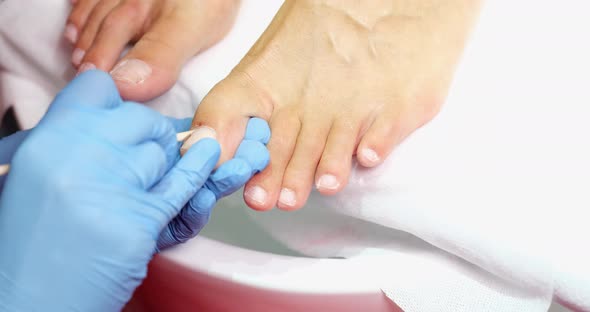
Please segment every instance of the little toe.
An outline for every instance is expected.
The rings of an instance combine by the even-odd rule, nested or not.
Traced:
[[[347,183],[350,173],[352,160],[358,140],[361,125],[360,121],[345,119],[340,119],[335,121],[331,129],[319,164],[316,172],[315,181],[317,190],[324,195],[333,195],[343,189]]]
[[[272,136],[267,146],[270,154],[270,163],[263,171],[253,177],[247,184],[244,191],[244,199],[247,205],[253,209],[265,211],[271,209],[276,205],[279,195],[282,195],[284,201],[290,203],[296,200],[294,192],[289,190],[283,191],[280,190],[286,168],[292,156],[295,146],[300,127],[300,122],[297,116],[292,113],[285,111],[281,111],[276,113],[270,123]]]
[[[324,148],[330,127],[330,120],[315,120],[304,119],[302,128],[297,138],[295,149],[286,169],[284,175],[281,189],[277,205],[278,208],[284,210],[294,210],[299,209],[304,206],[308,198],[314,182],[314,176],[316,169]]]
[[[402,141],[407,135],[406,127],[402,119],[395,114],[383,113],[373,122],[368,130],[363,136],[357,148],[356,155],[358,163],[365,167],[374,167],[382,163],[385,158],[390,154],[394,147]]]

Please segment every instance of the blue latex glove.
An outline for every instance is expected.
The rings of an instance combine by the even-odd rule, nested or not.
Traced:
[[[209,220],[211,211],[217,200],[241,188],[252,176],[266,167],[269,161],[269,153],[265,146],[270,138],[270,129],[264,120],[257,118],[252,118],[248,124],[244,139],[241,143],[233,159],[223,164],[209,177],[204,186],[168,225],[161,234],[157,244],[159,250],[184,242],[196,236]],[[0,140],[0,164],[9,164],[18,147],[27,136],[30,130],[24,130]],[[176,132],[189,131],[192,118],[181,119],[169,118]],[[0,176],[0,195],[2,191],[6,176]]]
[[[0,310],[17,311],[119,311],[146,275],[146,268],[157,246],[158,237],[188,208],[212,206],[211,200],[201,205],[198,194],[203,192],[206,181],[211,178],[206,190],[217,197],[232,189],[232,183],[221,183],[209,176],[219,158],[219,146],[215,140],[204,139],[197,143],[179,160],[176,132],[170,120],[141,105],[122,102],[110,77],[103,72],[89,71],[79,76],[58,95],[38,127],[31,131],[12,159],[12,166],[0,202]],[[250,165],[251,174],[261,166]],[[214,173],[223,176],[221,168]]]
[[[233,159],[223,164],[209,177],[204,186],[195,196],[181,211],[175,219],[171,221],[161,234],[156,247],[160,250],[184,242],[196,236],[209,220],[211,211],[217,200],[239,189],[256,173],[264,169],[269,162],[269,154],[265,146],[270,137],[270,129],[264,120],[257,118],[253,118],[249,121],[244,140],[241,143]],[[14,154],[30,130],[18,132],[0,140],[0,164],[10,164]],[[177,132],[189,131],[192,119],[183,119],[169,118]],[[0,176],[0,194],[1,194],[6,176]]]
[[[265,146],[270,137],[270,129],[264,120],[257,118],[253,118],[249,121],[244,140],[241,143],[233,159],[225,163],[210,176],[203,187],[188,204],[184,207],[176,218],[170,222],[161,234],[156,247],[160,250],[184,242],[196,236],[209,220],[211,211],[217,200],[239,189],[255,174],[265,168],[269,160],[269,154]],[[0,164],[9,164],[18,147],[27,136],[30,130],[24,130],[0,140]],[[169,118],[177,132],[189,131],[192,119],[181,119]],[[0,176],[0,194],[1,194],[6,176]]]

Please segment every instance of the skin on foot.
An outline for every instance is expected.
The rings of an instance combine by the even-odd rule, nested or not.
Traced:
[[[286,0],[269,27],[234,70],[209,93],[199,107],[192,127],[207,126],[217,131],[222,148],[222,162],[231,157],[243,136],[247,121],[252,115],[269,121],[272,133],[268,146],[271,156],[270,166],[251,180],[245,188],[244,199],[252,209],[267,210],[276,207],[286,210],[298,209],[304,205],[313,186],[323,194],[330,195],[341,191],[347,183],[354,155],[363,167],[378,166],[402,140],[436,115],[445,99],[452,77],[470,29],[477,15],[479,2],[470,0],[378,0],[374,1],[332,0]]]
[[[74,46],[72,54],[72,63],[80,72],[97,68],[111,73],[123,97],[128,100],[145,101],[160,95],[173,86],[184,63],[194,55],[219,41],[231,28],[239,6],[239,0],[72,0],[73,5],[65,27],[64,35]],[[135,43],[134,47],[120,60],[120,55],[129,43]]]

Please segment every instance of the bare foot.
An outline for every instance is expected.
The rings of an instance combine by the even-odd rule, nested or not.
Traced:
[[[214,87],[199,107],[193,122],[193,127],[208,126],[216,129],[223,149],[222,161],[230,158],[241,139],[249,117],[254,116],[269,120],[273,136],[268,145],[271,156],[271,164],[248,183],[244,194],[247,205],[258,210],[267,210],[277,205],[280,209],[293,210],[304,205],[314,184],[322,194],[330,195],[340,191],[347,183],[354,154],[361,165],[371,167],[380,164],[398,143],[436,115],[445,99],[458,60],[479,7],[478,0],[378,0],[374,1],[332,0],[287,0],[263,35],[227,78]]]
[[[144,101],[155,97],[163,93],[173,86],[184,63],[195,54],[219,41],[231,29],[239,4],[239,0],[76,0],[73,5],[64,33],[65,37],[75,45],[72,56],[72,62],[80,72],[95,68],[111,72],[123,97],[129,100]],[[123,59],[119,60],[121,54],[129,42],[136,42],[134,47]]]

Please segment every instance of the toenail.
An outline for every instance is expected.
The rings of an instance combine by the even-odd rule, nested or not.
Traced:
[[[190,149],[190,147],[200,140],[206,138],[211,138],[216,139],[216,131],[213,129],[209,127],[205,126],[201,126],[199,127],[194,129],[194,130],[191,135],[187,138],[181,147],[180,151],[182,156],[183,155]]]
[[[295,206],[296,202],[296,195],[294,191],[290,189],[286,188],[283,188],[280,193],[279,198],[279,202],[284,205],[287,206],[291,206],[289,207]]]
[[[64,36],[70,43],[75,44],[77,41],[78,35],[78,31],[75,25],[71,24],[68,24],[65,28],[64,32]]]
[[[91,63],[85,62],[79,67],[77,75],[78,75],[89,70],[97,69],[95,65]]]
[[[140,60],[136,59],[127,59],[129,60],[124,60],[117,65],[115,67],[110,73],[113,79],[133,84],[138,84],[142,83],[151,75],[152,71],[151,67],[146,63]]]
[[[321,176],[316,185],[317,189],[333,190],[337,189],[340,185],[340,183],[336,177],[336,176],[329,174],[325,174]]]
[[[375,164],[379,162],[380,158],[377,153],[373,149],[367,148],[363,148],[361,151],[360,156],[370,164]]]
[[[85,51],[81,49],[77,48],[73,51],[71,60],[73,64],[77,66],[80,65],[81,62],[85,55]]]
[[[245,197],[258,204],[263,205],[266,203],[267,197],[267,192],[262,188],[258,186],[254,186],[252,187],[248,187],[244,193]]]

